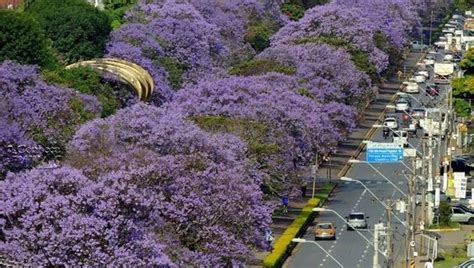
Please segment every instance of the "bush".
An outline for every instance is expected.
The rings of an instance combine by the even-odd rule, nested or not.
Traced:
[[[450,222],[451,212],[451,207],[448,202],[444,201],[442,202],[440,202],[439,209],[439,225],[444,226],[449,226]]]
[[[168,76],[168,80],[172,88],[176,90],[180,89],[181,86],[183,81],[182,80],[182,76],[186,70],[187,69],[185,65],[181,64],[174,59],[170,57],[163,57],[158,60],[159,64],[163,66],[167,72]]]
[[[114,95],[113,88],[102,80],[98,72],[88,67],[77,67],[79,68],[67,69],[57,69],[53,71],[43,71],[43,77],[46,82],[52,84],[58,84],[65,87],[75,89],[82,93],[90,95],[95,95],[100,101],[102,108],[101,117],[106,117],[112,114],[122,106],[118,98]]]
[[[244,40],[252,46],[252,48],[259,52],[263,51],[265,48],[269,47],[270,43],[270,38],[273,32],[269,26],[265,23],[261,22],[263,23],[256,24],[258,25],[249,26],[246,33],[244,37]]]
[[[251,60],[240,63],[230,69],[229,73],[233,75],[251,76],[254,75],[262,75],[269,72],[276,72],[285,74],[290,75],[294,75],[296,72],[296,68],[291,66],[287,66],[275,61],[271,60],[264,59],[262,60]]]
[[[298,4],[294,3],[284,3],[281,7],[281,11],[286,15],[292,20],[298,20],[304,16],[305,9],[304,8],[304,7]]]
[[[40,23],[45,32],[46,36],[52,40],[53,48],[59,53],[61,60],[67,63],[73,63],[79,60],[102,57],[111,30],[110,21],[107,15],[92,6],[83,0],[37,0],[28,7],[27,12],[34,16]]]
[[[292,239],[296,237],[301,230],[308,224],[312,214],[313,213],[312,209],[318,206],[320,202],[320,200],[316,198],[309,200],[298,217],[296,218],[284,232],[276,241],[273,246],[273,250],[270,254],[265,257],[264,262],[264,267],[280,267],[282,263],[287,250],[291,243]]]
[[[39,24],[30,17],[22,13],[6,10],[0,10],[0,63],[8,59],[23,64],[36,64],[45,67],[51,67],[54,65],[55,61],[54,57],[49,48],[47,40],[43,31]]]
[[[137,0],[108,0],[104,1],[104,6],[105,12],[109,18],[111,22],[111,25],[112,29],[116,29],[120,27],[124,22],[124,16],[127,11],[128,11],[136,4]]]

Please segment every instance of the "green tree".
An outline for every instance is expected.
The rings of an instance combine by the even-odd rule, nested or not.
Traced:
[[[28,7],[27,11],[38,19],[46,34],[46,36],[52,40],[52,45],[59,55],[61,60],[66,63],[72,63],[80,60],[94,58],[102,56],[111,30],[111,25],[109,17],[83,0],[37,0]]]
[[[55,62],[54,57],[49,48],[48,43],[43,31],[38,23],[28,16],[22,13],[6,10],[0,10],[0,62],[9,59],[22,64],[37,64],[41,66],[52,66]]]
[[[465,70],[467,74],[474,74],[474,50],[472,47],[464,56],[461,62],[460,63],[460,67]]]
[[[467,100],[459,98],[454,98],[454,105],[456,113],[457,116],[464,117],[469,117],[471,113],[471,108],[469,103]]]
[[[449,226],[450,222],[451,211],[451,207],[448,202],[444,201],[442,202],[440,202],[439,209],[439,225],[444,226]]]

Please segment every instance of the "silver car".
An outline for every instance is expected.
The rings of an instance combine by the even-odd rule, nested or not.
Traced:
[[[368,227],[367,220],[369,217],[364,215],[366,214],[362,212],[353,212],[355,213],[350,213],[348,217],[346,217],[347,222],[349,223],[347,226],[347,230],[354,230],[354,228],[361,228],[365,229]]]

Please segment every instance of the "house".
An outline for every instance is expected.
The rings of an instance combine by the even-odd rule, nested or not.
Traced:
[[[17,7],[21,4],[22,0],[0,0],[0,9],[12,8],[16,8]]]

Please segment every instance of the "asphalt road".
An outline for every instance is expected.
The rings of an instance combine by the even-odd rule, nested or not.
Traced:
[[[344,217],[353,212],[364,212],[368,217],[369,230],[361,230],[360,234],[355,231],[347,231],[345,222],[333,212],[328,211],[320,213],[303,237],[308,240],[314,241],[314,225],[318,222],[333,222],[337,228],[337,239],[333,241],[316,241],[346,267],[372,267],[374,251],[374,247],[361,237],[362,233],[369,241],[373,241],[373,228],[374,224],[387,221],[385,209],[382,204],[375,200],[363,186],[356,182],[348,182],[340,181],[331,199],[327,202],[325,207],[335,211]],[[373,168],[365,163],[352,164],[352,167],[346,176],[360,180],[381,200],[404,198],[408,192],[407,179],[402,172],[407,168],[402,164],[398,163],[392,164],[373,164]],[[315,245],[310,243],[304,243],[298,245],[287,263],[289,267],[339,267],[333,260]],[[391,225],[394,231],[393,252],[392,260],[396,260],[403,256],[405,242],[404,237],[405,227],[394,218]],[[429,103],[438,107],[446,96],[446,86],[440,86],[442,96],[434,99],[425,95],[424,90],[405,98],[412,99],[412,107],[419,107]],[[377,129],[371,140],[377,142],[391,142],[393,138],[383,139],[382,129]],[[420,138],[409,138],[408,142],[419,151],[422,151]],[[438,169],[439,158],[437,146],[432,150],[435,155],[433,171],[433,177]],[[386,266],[385,258],[379,253],[379,262],[382,267]],[[387,177],[391,183],[372,169],[377,169]],[[366,160],[365,151],[360,154],[358,160]],[[404,222],[404,215],[396,214]],[[442,60],[443,52],[436,59]],[[419,131],[418,136],[423,137],[423,133]],[[379,250],[383,251],[387,248],[382,246]],[[406,164],[411,167],[411,163],[405,160]],[[443,142],[434,144],[443,146]],[[430,78],[434,77],[430,68],[431,74]],[[385,244],[382,238],[381,245]]]

